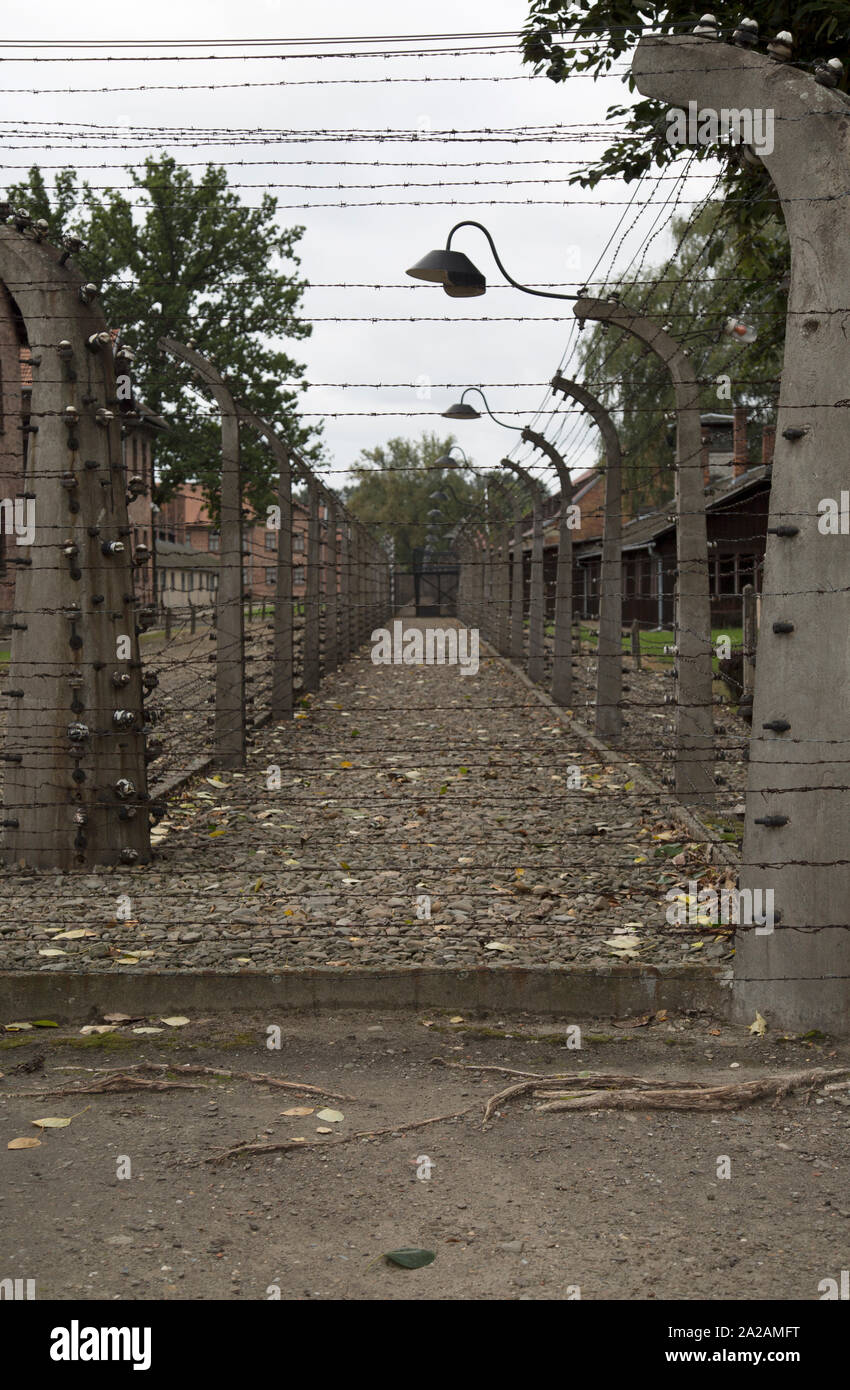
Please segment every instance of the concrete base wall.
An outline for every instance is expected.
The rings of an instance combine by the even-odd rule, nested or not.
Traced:
[[[181,1011],[224,1012],[235,1009],[281,1011],[357,1008],[442,1008],[482,1012],[519,1010],[556,1016],[565,1024],[602,1016],[625,1017],[663,1009],[703,1011],[726,1017],[730,1004],[730,972],[705,966],[657,967],[613,965],[609,968],[576,967],[552,968],[481,967],[473,970],[406,968],[344,971],[323,968],[277,972],[165,972],[119,971],[78,973],[46,971],[0,972],[0,1016],[12,1020],[48,1017],[58,1022],[85,1022],[108,1011],[145,1015]]]

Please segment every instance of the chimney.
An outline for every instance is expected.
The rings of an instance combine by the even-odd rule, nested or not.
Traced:
[[[745,406],[735,406],[733,413],[733,477],[738,477],[747,471],[749,464],[747,438],[747,411]]]
[[[762,463],[767,466],[772,465],[775,445],[776,425],[764,425],[762,433]]]
[[[704,428],[701,437],[701,459],[704,483],[705,487],[708,488],[711,482],[709,462],[709,453],[710,447],[708,433]]]

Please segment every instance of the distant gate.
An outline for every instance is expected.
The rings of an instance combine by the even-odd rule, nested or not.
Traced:
[[[397,570],[394,577],[395,607],[397,612],[407,611],[407,616],[424,617],[445,617],[456,616],[459,569],[457,563],[434,563],[415,565],[408,570]]]

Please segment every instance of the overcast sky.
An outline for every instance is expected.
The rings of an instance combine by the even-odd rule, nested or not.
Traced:
[[[212,159],[229,165],[233,183],[294,183],[311,187],[274,190],[281,204],[451,200],[455,205],[280,209],[284,224],[303,223],[302,272],[314,285],[304,297],[304,317],[317,320],[311,340],[291,345],[314,383],[388,383],[382,388],[316,384],[303,399],[303,410],[326,415],[325,438],[332,468],[341,474],[361,452],[398,434],[418,436],[424,428],[451,429],[438,415],[466,384],[494,383],[487,392],[491,407],[514,424],[531,423],[547,396],[544,386],[562,360],[572,321],[570,304],[530,298],[503,284],[481,233],[466,228],[455,241],[486,273],[491,290],[481,299],[455,300],[405,277],[404,270],[428,250],[443,244],[451,224],[468,216],[487,223],[509,272],[522,282],[566,282],[569,289],[590,274],[632,191],[620,182],[589,193],[564,183],[520,183],[519,178],[566,178],[568,163],[517,165],[516,159],[580,161],[601,146],[582,143],[392,142],[311,143],[178,145],[167,137],[138,146],[138,156],[167,147],[183,162]],[[493,56],[360,58],[135,63],[4,63],[2,86],[52,88],[181,83],[305,83],[215,90],[1,95],[3,120],[86,122],[152,127],[329,130],[432,130],[602,124],[607,106],[627,95],[617,76],[598,83],[582,76],[560,86],[528,74],[515,51]],[[81,7],[41,0],[37,8],[13,6],[4,15],[5,39],[256,39],[520,30],[527,13],[522,0],[432,0],[426,10],[369,0],[357,6],[329,0],[318,6],[258,0],[180,4],[151,0],[141,7],[89,0]],[[114,150],[48,151],[25,147],[6,154],[5,184],[31,163],[127,163],[130,156]],[[455,426],[455,434],[478,463],[491,466],[515,444],[507,431],[485,421]],[[376,184],[477,179],[510,180],[507,186],[375,190]],[[589,430],[562,430],[576,467],[591,462]],[[518,77],[498,82],[388,82],[386,78]],[[326,318],[433,317],[446,322],[320,322]],[[423,161],[499,161],[479,168],[424,168]],[[645,218],[623,244],[623,265],[645,234]],[[535,426],[558,434],[551,398]],[[116,179],[110,169],[87,171],[94,184]],[[319,189],[318,184],[367,184],[362,190]],[[320,288],[329,281],[390,288]],[[267,157],[279,163],[238,166],[232,161]],[[502,315],[529,316],[527,322],[482,322]],[[655,260],[670,247],[663,234],[652,246]],[[242,188],[244,202],[257,202],[261,190]],[[355,77],[379,80],[354,86],[338,81]],[[292,163],[305,158],[332,162],[313,166]],[[498,205],[502,198],[523,199],[513,206]]]

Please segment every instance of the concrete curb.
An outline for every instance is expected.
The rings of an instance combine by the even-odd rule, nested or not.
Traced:
[[[574,966],[548,967],[483,966],[472,969],[407,967],[347,970],[320,967],[269,972],[162,971],[0,972],[0,1016],[9,1019],[50,1018],[58,1022],[87,1021],[108,1011],[144,1015],[182,1011],[225,1012],[233,1010],[310,1011],[347,1009],[442,1008],[482,1013],[520,1011],[556,1016],[566,1023],[605,1016],[620,1017],[666,1009],[672,1013],[693,1010],[727,1018],[731,1004],[731,973],[726,968],[705,966],[649,966],[613,964],[609,967]]]

